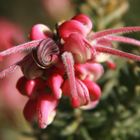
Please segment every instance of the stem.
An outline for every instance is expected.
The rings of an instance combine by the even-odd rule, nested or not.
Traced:
[[[125,58],[131,59],[136,61],[140,61],[140,56],[139,56],[132,54],[128,53],[118,50],[107,47],[106,47],[99,45],[94,47],[96,48],[96,51],[110,54],[118,56]]]
[[[140,26],[135,26],[133,27],[123,27],[116,29],[110,29],[102,31],[101,31],[94,33],[93,38],[94,39],[101,38],[101,37],[113,34],[116,34],[121,33],[122,34],[123,33],[136,32],[140,31]]]
[[[136,46],[140,47],[140,41],[138,40],[127,37],[120,36],[116,36],[110,35],[112,36],[107,36],[104,38],[110,41],[115,41],[124,43],[136,45]]]
[[[36,48],[40,43],[42,40],[43,39],[39,40],[36,40],[29,42],[19,45],[13,47],[4,51],[0,52],[0,57],[1,57],[13,54],[18,53],[25,51],[32,51],[32,49]]]
[[[74,70],[74,65],[73,67],[74,63],[74,62],[72,54],[69,52],[64,52],[62,55],[62,59],[66,69],[66,71],[68,78],[70,89],[72,91],[70,91],[72,99],[72,104],[75,108],[76,107],[80,105],[79,102],[77,90],[76,86],[76,82]]]

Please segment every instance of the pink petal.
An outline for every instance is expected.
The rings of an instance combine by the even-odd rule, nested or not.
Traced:
[[[48,37],[52,37],[52,33],[48,26],[47,26],[43,24],[37,24],[33,26],[31,30],[30,37],[31,40],[33,40],[46,39]]]
[[[63,80],[62,76],[56,73],[57,74],[54,74],[47,79],[47,82],[53,93],[56,98],[59,99],[61,98],[62,94],[61,86],[63,82]]]
[[[80,34],[76,33],[72,33],[66,40],[66,41],[64,45],[64,51],[68,51],[72,53],[74,57],[75,62],[78,63],[84,63],[88,60],[91,59],[92,54],[91,49],[89,49],[83,38]]]
[[[76,20],[69,20],[71,21],[66,21],[59,26],[58,32],[61,38],[65,39],[64,40],[69,37],[72,33],[77,33],[81,35],[86,36],[87,33],[85,32],[87,32],[83,24],[80,22]]]
[[[101,64],[95,63],[87,63],[83,64],[79,64],[75,65],[76,75],[80,77],[82,80],[87,79],[94,81],[98,80],[103,74],[104,72],[103,66]]]
[[[79,100],[80,98],[80,106],[82,106],[88,104],[90,101],[89,91],[87,87],[81,80],[77,79],[76,80],[76,84]]]
[[[58,100],[54,97],[51,95],[47,93],[42,93],[44,94],[41,94],[38,100],[37,107],[37,113],[38,121],[40,128],[46,128],[54,119],[56,112],[56,107],[58,103]]]
[[[87,29],[87,34],[91,31],[93,24],[92,26],[92,22],[88,16],[83,14],[79,14],[75,16],[71,19],[73,19],[76,20],[82,23]]]
[[[72,99],[71,92],[70,94],[71,90],[69,85],[69,81],[67,80],[65,80],[65,81],[62,88],[64,95],[68,96],[69,98],[70,96],[72,106],[75,108],[76,107],[78,107],[82,106],[89,103],[90,101],[89,91],[88,90],[86,86],[81,80],[77,79],[76,80],[76,86],[78,97],[78,105],[76,106],[75,105]]]
[[[89,80],[84,80],[83,83],[87,86],[90,96],[91,101],[99,100],[101,96],[101,90],[98,84],[96,84],[96,83]]]
[[[44,81],[40,78],[35,78],[37,79],[27,80],[27,81],[24,88],[25,88],[26,92],[28,96],[29,97],[34,98],[38,95],[36,95],[39,90],[44,90],[45,86],[45,85]]]

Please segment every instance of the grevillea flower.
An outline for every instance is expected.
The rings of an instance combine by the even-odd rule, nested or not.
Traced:
[[[24,95],[28,97],[29,99],[25,106],[24,111],[24,115],[27,120],[31,122],[37,119],[38,123],[41,128],[46,128],[53,120],[55,116],[56,112],[56,108],[58,104],[59,100],[62,96],[67,96],[70,100],[72,107],[76,108],[87,109],[92,109],[99,103],[101,95],[101,89],[97,81],[103,75],[104,71],[103,67],[100,63],[100,54],[102,53],[114,55],[121,57],[138,61],[140,61],[140,56],[129,53],[124,52],[113,48],[112,42],[114,41],[126,43],[135,45],[140,47],[140,41],[130,38],[117,35],[119,34],[140,31],[140,27],[124,27],[117,29],[108,29],[103,31],[95,32],[92,31],[93,26],[91,21],[89,17],[83,14],[79,14],[71,19],[60,24],[54,33],[46,26],[42,24],[38,24],[33,27],[30,34],[30,39],[34,41],[25,43],[20,45],[15,48],[4,51],[0,53],[2,57],[15,53],[21,52],[25,50],[29,52],[29,54],[19,61],[8,68],[4,70],[0,73],[0,77],[3,77],[7,74],[12,70],[20,66],[22,71],[24,75],[17,83],[17,87],[20,92]],[[104,59],[108,65],[110,69],[115,69],[115,64],[108,59]]]

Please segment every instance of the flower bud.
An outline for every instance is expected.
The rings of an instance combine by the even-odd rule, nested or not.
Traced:
[[[52,37],[52,33],[49,27],[45,25],[41,24],[37,24],[33,26],[31,30],[30,37],[31,40],[35,40],[44,39],[48,37]]]
[[[67,21],[63,23],[59,26],[58,31],[60,37],[65,40],[67,38],[73,33],[77,33],[81,35],[86,36],[87,32],[83,24],[80,22],[76,20],[69,20],[71,21]]]
[[[45,128],[51,123],[52,123],[53,120],[55,116],[56,112],[56,107],[58,103],[58,101],[51,95],[47,93],[44,93],[40,95],[38,100],[37,107],[37,113],[38,121],[40,128]]]
[[[27,79],[27,78],[23,76],[23,77],[20,78],[17,83],[17,86],[16,86],[18,90],[19,90],[22,95],[25,95],[33,99],[36,95],[37,97],[37,92],[40,90],[44,90],[45,86],[45,84],[42,79],[38,78],[34,79]]]
[[[92,22],[88,16],[83,14],[79,14],[75,16],[71,19],[76,20],[80,22],[85,26],[87,33],[88,34],[91,30],[93,25]]]
[[[58,74],[54,74],[47,79],[47,83],[51,89],[53,93],[56,98],[56,99],[60,99],[62,95],[61,84],[62,86],[63,80],[63,79],[61,75]]]

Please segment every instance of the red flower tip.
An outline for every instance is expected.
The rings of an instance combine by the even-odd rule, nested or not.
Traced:
[[[109,59],[106,63],[109,69],[114,70],[115,70],[117,66],[116,65],[113,61],[109,61]]]

